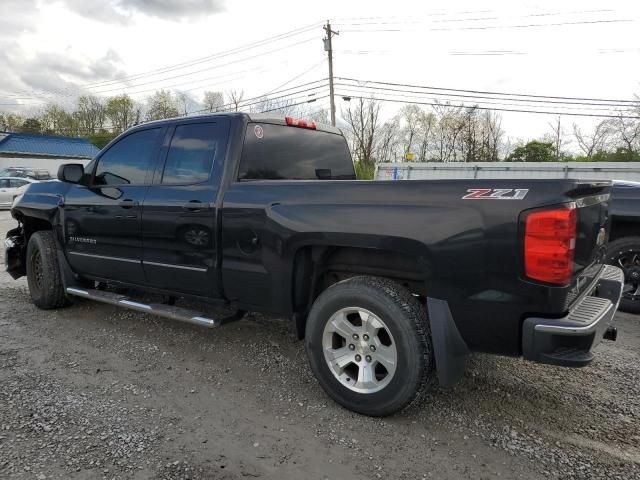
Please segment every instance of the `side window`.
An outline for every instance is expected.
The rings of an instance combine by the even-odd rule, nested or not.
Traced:
[[[18,180],[12,179],[10,182],[12,188],[16,188],[20,187],[24,185],[29,182],[22,180]]]
[[[140,184],[144,183],[147,171],[152,165],[152,161],[161,128],[154,128],[133,133],[114,144],[99,160],[94,180],[94,185],[111,185]]]
[[[9,188],[9,179],[0,179],[0,188]]]
[[[161,184],[192,184],[207,181],[209,178],[216,152],[223,145],[219,145],[220,137],[217,133],[219,128],[217,123],[196,123],[176,126],[169,148],[165,164]]]
[[[275,180],[279,179],[298,180],[355,179],[354,167],[347,144],[343,136],[332,133],[281,125],[248,123],[240,163],[238,180]]]

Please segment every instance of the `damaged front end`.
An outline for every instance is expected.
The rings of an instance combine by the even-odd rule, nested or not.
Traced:
[[[5,269],[13,279],[17,279],[25,275],[26,275],[25,254],[24,232],[22,226],[18,227],[8,231],[4,242],[5,250],[4,260],[5,262]]]

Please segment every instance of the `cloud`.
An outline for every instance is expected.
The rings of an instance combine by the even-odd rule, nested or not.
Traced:
[[[34,30],[33,19],[37,17],[38,10],[35,0],[2,0],[2,14],[0,14],[0,31],[3,36],[7,36],[19,34],[25,31]]]
[[[28,56],[17,43],[3,45],[8,48],[0,49],[0,71],[5,72],[0,92],[1,103],[28,103],[54,101],[58,103],[73,103],[78,95],[93,93],[81,86],[93,82],[113,79],[119,76],[127,76],[122,67],[121,58],[112,50],[108,50],[102,57],[89,59],[69,52],[39,52]],[[8,105],[3,105],[0,109],[8,109]]]
[[[95,0],[91,1],[83,0],[66,0],[67,6],[73,11],[87,18],[104,22],[125,24],[130,22],[133,14],[141,14],[166,20],[178,20],[189,19],[219,13],[225,10],[224,0]]]

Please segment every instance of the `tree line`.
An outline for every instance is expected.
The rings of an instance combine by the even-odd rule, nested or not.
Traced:
[[[200,102],[187,94],[165,90],[159,90],[140,103],[126,94],[104,98],[88,95],[79,96],[72,108],[55,103],[48,104],[39,112],[26,116],[14,113],[0,112],[0,131],[23,133],[55,135],[87,138],[101,148],[113,138],[132,126],[148,121],[159,120],[189,114],[195,111],[206,112],[213,112],[231,110],[238,110],[241,106],[244,96],[244,92],[234,90],[226,92],[205,91]]]
[[[540,138],[512,143],[505,135],[501,115],[493,111],[448,104],[436,105],[426,108],[408,103],[386,120],[382,119],[380,101],[364,98],[345,98],[348,106],[341,111],[340,126],[345,133],[359,174],[364,177],[371,177],[376,162],[423,161],[448,162],[541,161],[640,161],[640,119],[631,117],[640,117],[640,103],[620,117],[604,119],[588,131],[574,124],[569,127],[563,125],[561,116],[548,125],[548,131]],[[313,110],[313,103],[300,105],[291,99],[262,97],[257,99],[245,99],[243,90],[205,91],[199,100],[186,93],[159,90],[143,101],[137,101],[125,94],[104,98],[88,95],[80,96],[72,107],[51,103],[38,112],[28,116],[0,112],[0,131],[85,137],[100,148],[126,129],[143,122],[205,112],[235,111],[268,112],[309,118],[320,123],[328,123],[328,111],[323,108]]]
[[[408,161],[433,162],[558,161],[640,161],[640,100],[637,106],[615,118],[608,118],[596,124],[590,132],[575,124],[569,129],[563,125],[561,116],[548,125],[548,131],[540,138],[528,141],[518,141],[513,144],[505,135],[500,114],[489,110],[445,104],[424,108],[411,104],[405,105],[389,120],[383,122],[380,115],[381,103],[373,99],[358,98],[349,100],[349,107],[341,112],[346,125],[346,131],[357,166],[364,172],[373,172],[374,163]]]

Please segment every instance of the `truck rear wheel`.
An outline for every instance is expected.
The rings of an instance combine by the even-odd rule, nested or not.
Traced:
[[[619,307],[621,311],[632,313],[640,313],[640,237],[623,237],[611,242],[610,242],[607,248],[607,257],[606,262],[622,269],[624,273],[624,284],[622,296]]]
[[[56,247],[52,231],[38,231],[31,236],[28,242],[26,264],[28,286],[33,303],[41,309],[55,309],[65,305],[66,300],[58,262],[56,256]]]
[[[314,303],[308,318],[305,337],[305,346],[312,370],[323,388],[336,402],[353,411],[372,416],[384,416],[392,414],[408,406],[417,400],[428,385],[434,368],[433,353],[426,308],[407,290],[395,282],[381,278],[363,276],[351,278],[332,285],[320,295]]]

